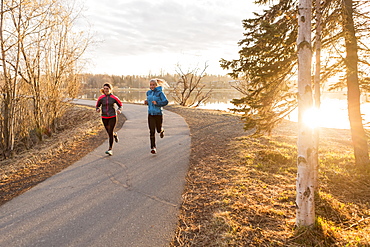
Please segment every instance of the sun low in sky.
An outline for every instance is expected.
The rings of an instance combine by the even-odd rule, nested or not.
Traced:
[[[324,98],[321,103],[320,109],[312,108],[303,114],[303,122],[307,125],[312,128],[323,127],[329,128],[344,129],[349,129],[350,125],[348,117],[347,101],[342,99],[334,99]],[[361,107],[362,107],[364,122],[367,125],[368,122],[370,122],[370,114],[366,114],[370,111],[370,103],[363,103]],[[289,120],[297,122],[298,120],[298,113],[297,109],[291,113]]]
[[[177,63],[185,71],[197,67],[204,68],[206,62],[209,66],[206,72],[210,74],[224,74],[228,73],[220,68],[218,61],[222,58],[230,60],[239,58],[238,52],[240,48],[237,44],[243,37],[242,20],[253,17],[252,12],[262,9],[249,1],[241,0],[230,1],[218,0],[209,1],[205,0],[160,0],[156,1],[148,0],[80,0],[85,7],[83,13],[84,19],[82,25],[90,25],[90,32],[94,34],[94,39],[98,42],[88,50],[85,57],[91,60],[86,72],[97,74],[102,73],[120,75],[145,75],[159,73],[175,73]]]

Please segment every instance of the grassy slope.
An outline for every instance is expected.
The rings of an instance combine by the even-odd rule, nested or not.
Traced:
[[[317,226],[312,230],[295,229],[295,209],[296,149],[296,124],[285,120],[269,137],[254,138],[246,135],[240,136],[236,135],[227,141],[226,148],[227,152],[209,155],[199,158],[192,158],[176,237],[172,243],[173,246],[361,246],[370,246],[370,175],[360,174],[354,169],[352,149],[350,143],[350,134],[348,130],[321,129],[319,190],[316,199]],[[185,117],[193,133],[192,145],[197,142],[196,138],[201,138],[194,128],[202,129],[202,123],[195,119],[213,118],[212,122],[217,122],[216,112],[210,110],[208,116],[191,109],[191,115],[182,110],[171,109]],[[228,125],[223,130],[221,125],[217,127],[217,134],[237,126]],[[223,141],[224,137],[213,139],[213,143]],[[229,116],[230,120],[234,121],[235,116]],[[226,117],[220,112],[220,118]],[[193,147],[194,157],[197,151]],[[207,135],[211,135],[213,129]]]

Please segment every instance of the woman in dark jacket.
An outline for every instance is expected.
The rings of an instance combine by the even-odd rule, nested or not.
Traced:
[[[156,155],[157,151],[156,148],[155,135],[155,131],[159,132],[162,139],[164,136],[164,130],[162,126],[163,124],[163,109],[162,107],[168,104],[168,100],[167,100],[166,96],[162,90],[162,86],[168,84],[164,80],[160,79],[151,79],[149,83],[150,83],[150,90],[146,92],[147,99],[145,100],[145,104],[148,105],[148,124],[150,132],[150,137],[151,153]]]
[[[113,155],[112,149],[113,145],[113,139],[118,143],[118,138],[117,134],[114,130],[117,120],[116,115],[121,113],[122,103],[118,97],[112,94],[113,90],[113,86],[109,83],[105,83],[100,91],[101,91],[102,95],[98,99],[96,105],[96,111],[99,112],[101,111],[101,115],[104,126],[108,134],[109,138],[109,149],[105,153],[109,155]],[[114,103],[118,106],[117,111],[114,107]]]

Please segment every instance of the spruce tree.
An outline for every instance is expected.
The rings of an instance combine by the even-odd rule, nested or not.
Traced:
[[[296,76],[297,64],[297,58],[295,42],[297,37],[297,0],[280,0],[277,4],[273,5],[261,14],[255,13],[255,18],[243,20],[243,25],[246,31],[244,34],[245,38],[238,43],[241,48],[239,52],[240,58],[232,61],[221,59],[221,67],[233,70],[228,74],[234,78],[236,82],[233,86],[244,94],[242,98],[233,100],[232,103],[236,106],[235,111],[242,113],[242,117],[245,121],[245,129],[255,129],[256,133],[269,132],[297,106],[296,93],[297,89],[292,77]],[[348,90],[349,94],[348,100],[352,137],[354,145],[356,164],[360,167],[368,168],[369,161],[366,135],[363,129],[360,107],[360,92],[369,91],[370,73],[368,58],[370,54],[370,48],[366,45],[370,34],[368,30],[370,14],[366,11],[370,6],[369,1],[335,0],[322,1],[322,32],[321,49],[322,53],[321,76],[321,81],[324,82],[330,78],[339,78],[337,82],[329,85],[329,90],[338,89]],[[271,3],[266,0],[254,1],[260,4]],[[357,84],[353,78],[357,76]],[[357,70],[352,68],[357,65]]]
[[[226,69],[233,69],[229,75],[236,79],[236,83],[233,86],[244,94],[242,98],[231,101],[236,107],[233,111],[243,113],[242,117],[245,121],[245,129],[250,129],[255,128],[257,134],[265,132],[269,133],[277,124],[293,110],[296,105],[295,81],[291,79],[296,69],[297,58],[296,51],[297,26],[296,11],[296,4],[292,1],[282,1],[278,4],[273,6],[262,14],[255,13],[256,18],[243,20],[243,25],[246,31],[244,34],[245,38],[238,43],[243,48],[239,51],[240,59],[231,61],[221,60],[221,66]]]

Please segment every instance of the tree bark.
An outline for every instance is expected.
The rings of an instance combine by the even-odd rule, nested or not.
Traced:
[[[306,111],[312,107],[312,94],[311,71],[312,52],[311,43],[311,14],[312,2],[309,0],[300,0],[298,8],[298,37],[297,41],[298,57],[298,141],[297,176],[296,188],[297,190],[296,201],[297,210],[296,223],[297,226],[310,226],[314,224],[315,220],[315,212],[314,193],[315,189],[314,174],[314,162],[316,150],[315,149],[313,137],[313,130],[303,122],[303,116]]]
[[[321,25],[322,21],[321,8],[321,0],[316,0],[315,3],[316,22],[315,43],[315,63],[314,86],[314,105],[317,110],[319,110],[321,105],[321,79],[320,75],[321,69],[321,37],[322,29]],[[314,144],[316,151],[314,161],[315,162],[314,166],[314,170],[315,192],[318,186],[318,174],[319,168],[318,153],[320,129],[318,125],[314,130]]]
[[[3,0],[1,0],[1,4],[0,29],[0,38],[1,60],[2,74],[4,82],[3,95],[4,96],[3,103],[3,117],[1,141],[3,150],[3,156],[7,158],[10,156],[13,148],[14,138],[14,117],[15,97],[15,80],[12,80],[11,75],[8,69],[6,61],[6,50],[9,48],[5,46],[4,35],[4,22],[5,18],[4,13],[5,13],[4,6],[5,4]]]
[[[369,161],[367,137],[363,127],[360,106],[360,92],[358,74],[358,52],[357,39],[355,33],[355,28],[353,18],[353,0],[343,0],[343,9],[344,23],[343,27],[345,35],[346,57],[345,63],[347,70],[347,76],[346,74],[348,94],[347,92],[348,108],[348,114],[350,123],[352,139],[354,150],[355,161],[358,168],[363,169],[369,169]]]

